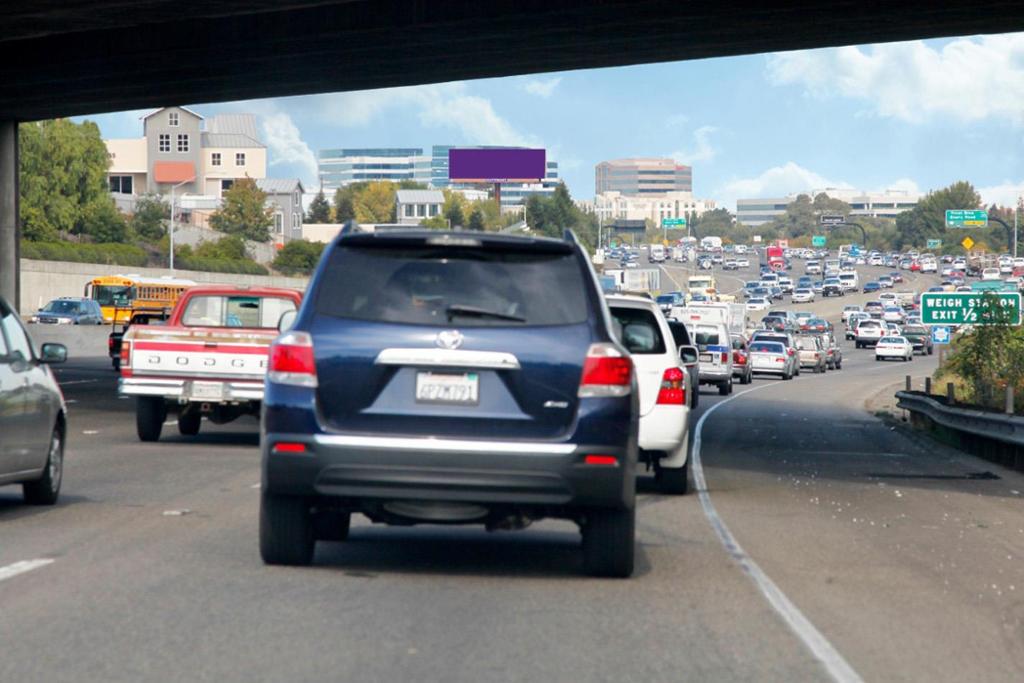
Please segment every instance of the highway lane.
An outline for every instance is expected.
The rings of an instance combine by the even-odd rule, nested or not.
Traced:
[[[440,527],[382,528],[358,520],[349,543],[320,546],[313,569],[266,568],[256,550],[258,460],[255,420],[205,427],[196,440],[179,437],[171,424],[159,444],[139,444],[134,435],[131,401],[118,401],[106,359],[75,359],[60,371],[71,406],[71,433],[63,502],[54,509],[26,508],[13,488],[0,488],[0,639],[5,645],[0,680],[466,680],[827,680],[827,675],[726,552],[708,524],[696,496],[668,497],[654,493],[648,476],[641,481],[638,572],[631,581],[600,581],[580,576],[578,535],[570,524],[547,522],[515,534]],[[866,413],[863,400],[909,372],[922,377],[935,359],[879,364],[847,343],[844,370],[785,382],[756,379],[750,396],[739,396],[708,417],[703,436],[703,462],[713,502],[744,548],[865,679],[1020,680],[1021,671],[1009,644],[1020,641],[1020,589],[1012,560],[1023,553],[1024,529],[1014,491],[1024,491],[1020,476],[930,444]],[[871,474],[955,475],[993,471],[1001,480],[877,477]],[[36,558],[54,561],[4,580],[2,567]],[[815,303],[831,317],[855,296]],[[706,390],[697,416],[723,400]]]

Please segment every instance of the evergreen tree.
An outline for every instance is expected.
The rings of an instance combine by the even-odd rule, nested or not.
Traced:
[[[322,189],[315,197],[311,203],[306,222],[318,224],[329,223],[331,218],[331,213],[330,206],[324,195]]]

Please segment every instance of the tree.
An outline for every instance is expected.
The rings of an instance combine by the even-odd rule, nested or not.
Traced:
[[[89,236],[94,242],[103,243],[124,243],[128,241],[129,233],[128,223],[124,216],[116,207],[110,196],[95,198],[82,208],[82,224],[81,233]]]
[[[313,223],[330,223],[330,206],[324,195],[322,189],[315,197],[311,203],[306,222]]]
[[[195,257],[234,260],[249,259],[244,240],[240,235],[228,235],[216,240],[210,240],[202,242],[191,252]]]
[[[359,223],[387,223],[394,222],[396,209],[396,192],[394,184],[386,181],[375,181],[366,185],[354,198],[355,218]]]
[[[309,275],[317,265],[324,249],[325,245],[321,243],[302,240],[292,240],[284,245],[278,252],[272,264],[275,269],[286,275]]]
[[[924,247],[928,239],[935,238],[942,239],[946,236],[945,219],[945,211],[951,209],[976,209],[981,207],[981,198],[970,183],[962,180],[939,190],[930,192],[911,210],[898,214],[896,221],[898,248],[906,246],[915,246]]]
[[[126,231],[119,227],[106,177],[109,161],[106,148],[95,123],[87,121],[77,125],[66,118],[19,125],[19,149],[20,217],[24,237],[28,240],[55,241],[68,234],[88,234],[87,225],[95,225],[99,219],[99,233],[105,236],[126,237]]]
[[[462,227],[465,222],[464,207],[465,203],[465,197],[460,193],[445,189],[443,192],[445,200],[442,210],[443,214],[452,228]]]
[[[153,194],[143,195],[136,203],[135,211],[130,220],[130,227],[138,238],[151,243],[159,241],[166,232],[165,220],[169,217],[169,206],[160,195]]]
[[[344,223],[355,219],[354,194],[350,187],[338,188],[335,193],[335,211],[335,223]]]
[[[474,207],[470,214],[467,229],[474,231],[484,231],[485,227],[483,214],[479,207]]]
[[[265,205],[266,193],[260,190],[253,179],[247,177],[235,181],[231,188],[224,193],[221,207],[210,216],[209,225],[218,231],[259,242],[270,242],[270,229],[273,224],[273,209]]]

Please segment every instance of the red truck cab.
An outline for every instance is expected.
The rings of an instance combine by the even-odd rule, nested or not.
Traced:
[[[121,341],[119,392],[123,395],[136,397],[136,419],[139,438],[144,441],[157,441],[168,413],[176,412],[179,433],[189,436],[198,434],[203,417],[219,425],[245,415],[258,415],[267,367],[267,356],[271,342],[277,337],[282,316],[299,308],[302,292],[281,288],[211,285],[192,287],[182,295],[165,323],[130,327]]]

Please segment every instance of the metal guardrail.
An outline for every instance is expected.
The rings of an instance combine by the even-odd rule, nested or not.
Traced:
[[[936,423],[948,428],[995,440],[1018,447],[1024,447],[1024,417],[947,405],[933,396],[921,392],[899,391],[895,395],[898,400],[897,407],[927,416]]]

